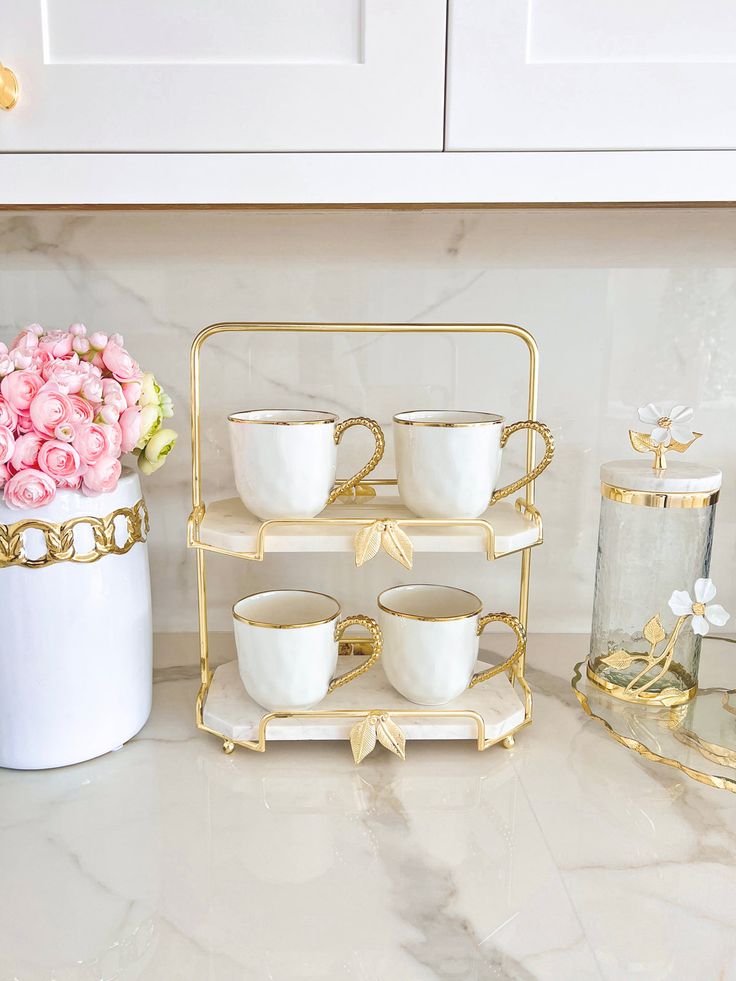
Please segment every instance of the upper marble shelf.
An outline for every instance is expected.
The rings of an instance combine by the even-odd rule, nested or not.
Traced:
[[[489,508],[479,519],[449,522],[419,519],[403,506],[395,494],[358,502],[336,502],[314,519],[274,521],[262,522],[245,509],[238,497],[207,504],[196,538],[194,526],[190,524],[190,545],[256,560],[262,559],[266,552],[354,552],[357,531],[379,522],[389,522],[399,527],[410,540],[413,552],[485,553],[488,559],[495,559],[542,543],[542,523],[538,512],[524,513],[522,506],[505,500]]]

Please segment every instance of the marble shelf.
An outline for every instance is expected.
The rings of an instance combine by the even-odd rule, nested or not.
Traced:
[[[254,553],[257,549],[257,538],[262,522],[246,510],[238,497],[209,503],[200,527],[199,539],[202,544],[233,553]],[[265,552],[291,553],[296,552],[352,552],[357,525],[353,523],[337,525],[311,524],[306,518],[303,524],[271,525],[265,531]],[[447,526],[426,524],[405,526],[405,530],[412,542],[415,552],[486,553],[487,537],[483,526]],[[500,501],[480,517],[492,525],[495,535],[495,558],[542,543],[542,530],[532,519],[519,512],[511,501]],[[334,502],[318,517],[350,521],[354,519],[386,519],[399,522],[416,520],[416,516],[403,506],[396,495],[381,495],[367,502],[353,503]]]
[[[231,661],[218,667],[215,671],[204,708],[203,719],[205,725],[233,741],[257,740],[259,721],[267,712],[247,695],[239,676],[237,662]],[[436,710],[471,710],[481,715],[485,723],[485,739],[500,740],[524,722],[524,704],[504,673],[500,674]],[[390,713],[398,709],[425,709],[407,701],[390,686],[379,662],[373,669],[352,683],[336,690],[320,706],[327,710],[383,710]],[[329,718],[311,716],[306,718],[273,719],[267,727],[267,741],[326,740],[348,740],[350,730],[359,717]],[[439,717],[402,717],[398,720],[407,740],[452,740],[477,739],[478,730],[475,721],[469,718]],[[349,670],[356,660],[354,654],[340,657],[340,673]],[[487,663],[478,661],[476,671],[489,667]]]

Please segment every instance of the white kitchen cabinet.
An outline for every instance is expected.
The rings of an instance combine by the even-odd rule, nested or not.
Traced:
[[[301,151],[442,150],[443,136],[446,0],[133,0],[0,0],[0,61],[13,70],[20,83],[20,97],[13,111],[0,114],[0,150],[8,152],[211,151]]]
[[[449,150],[591,150],[729,149],[736,147],[736,3],[728,0],[607,0],[449,0],[446,145]]]

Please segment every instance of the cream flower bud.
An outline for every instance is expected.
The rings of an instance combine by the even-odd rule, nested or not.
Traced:
[[[160,429],[150,440],[143,451],[139,456],[138,461],[139,468],[144,474],[149,474],[160,468],[176,443],[178,435],[173,429]]]
[[[159,402],[160,389],[156,382],[154,375],[150,372],[145,372],[141,380],[141,392],[139,400],[139,404],[143,407],[153,405],[158,406]]]
[[[140,437],[136,447],[139,449],[144,449],[148,442],[160,427],[162,418],[158,405],[153,406],[150,405],[142,407],[140,420],[141,424]]]

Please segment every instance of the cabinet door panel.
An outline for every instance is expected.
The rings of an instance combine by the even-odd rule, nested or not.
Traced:
[[[625,0],[454,0],[449,3],[446,148],[462,150],[530,149],[579,150],[730,148],[736,146],[736,4],[727,0]]]
[[[206,0],[0,0],[0,59],[17,74],[22,91],[16,108],[0,117],[0,150],[9,151],[272,151],[442,149],[446,5],[439,0]]]

